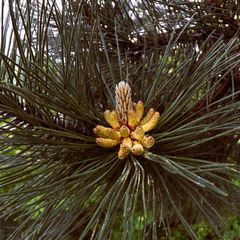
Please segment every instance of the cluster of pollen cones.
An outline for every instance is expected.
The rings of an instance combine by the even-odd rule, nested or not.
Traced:
[[[104,111],[104,117],[106,121],[111,127],[106,127],[99,125],[94,128],[94,133],[98,136],[96,139],[96,143],[100,146],[106,148],[111,148],[120,145],[118,153],[118,158],[122,160],[126,158],[131,153],[134,155],[142,155],[146,149],[150,148],[154,145],[155,141],[153,137],[145,134],[150,131],[156,127],[160,119],[160,113],[151,108],[144,117],[144,105],[142,101],[138,101],[137,103],[132,103],[131,98],[131,89],[128,83],[121,81],[116,87],[115,95],[116,101],[116,109],[112,111],[108,110]]]

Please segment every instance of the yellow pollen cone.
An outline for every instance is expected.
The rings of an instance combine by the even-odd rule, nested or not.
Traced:
[[[129,110],[128,113],[128,126],[129,124],[130,128],[134,128],[137,124],[138,123],[137,120],[136,114],[134,110]]]
[[[119,127],[120,127],[120,126],[117,114],[115,111],[106,110],[104,113],[104,117],[106,121],[111,127],[115,129]]]
[[[152,108],[151,107],[145,116],[141,121],[140,124],[141,122],[141,126],[142,125],[149,121],[154,114],[155,112],[156,111]]]
[[[107,131],[108,128],[105,127],[100,125],[97,125],[93,130],[96,135],[103,138],[108,138]]]
[[[108,137],[109,138],[115,140],[119,140],[121,136],[119,132],[117,130],[110,128],[109,127],[106,131],[106,133]]]
[[[151,136],[147,136],[149,137],[144,137],[142,141],[141,142],[141,143],[144,147],[148,149],[152,147],[154,145],[155,141],[153,137]]]
[[[144,112],[144,105],[142,101],[138,101],[135,108],[136,116],[138,124],[139,123],[143,116]]]
[[[131,137],[139,141],[141,141],[144,137],[144,131],[142,127],[143,126],[140,126],[136,127],[136,129],[131,133]]]
[[[111,148],[119,144],[119,141],[117,140],[102,138],[96,138],[96,143],[100,146],[106,148]]]
[[[131,151],[133,154],[138,156],[143,154],[144,150],[143,146],[139,143],[138,142],[134,142],[134,146],[132,147]]]
[[[126,137],[125,139],[124,137],[122,144],[128,147],[129,149],[129,151],[132,147],[132,143],[133,145],[131,138],[130,137]]]
[[[120,131],[119,129],[121,137],[128,137],[130,133],[130,131],[128,127],[124,125],[122,127],[121,125]]]
[[[151,117],[149,121],[142,125],[142,127],[144,131],[145,132],[146,132],[150,131],[156,127],[160,119],[160,114],[159,112],[155,112],[152,117]]]
[[[127,147],[129,146],[127,146],[122,143],[120,146],[120,148],[118,152],[118,157],[120,160],[124,160],[129,154],[131,150]]]

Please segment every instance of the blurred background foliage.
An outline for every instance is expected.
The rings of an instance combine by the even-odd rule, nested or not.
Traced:
[[[240,234],[239,143],[240,115],[240,49],[239,34],[240,4],[238,0],[178,1],[145,1],[72,0],[66,1],[11,0],[1,1],[0,18],[0,188],[1,235],[10,239],[158,239],[238,239]],[[161,121],[152,134],[156,141],[155,146],[140,159],[132,156],[122,162],[117,159],[116,149],[102,149],[95,144],[95,136],[92,130],[97,124],[104,124],[103,115],[104,110],[114,108],[114,87],[121,79],[130,83],[134,101],[142,100],[148,110],[151,106],[161,113]]]

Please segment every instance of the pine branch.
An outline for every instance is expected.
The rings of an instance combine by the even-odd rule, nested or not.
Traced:
[[[198,239],[191,225],[206,219],[218,237],[222,235],[221,229],[226,218],[232,214],[239,216],[240,191],[234,180],[239,178],[239,120],[240,116],[239,81],[239,9],[235,2],[210,1],[200,2],[158,1],[161,5],[146,0],[137,4],[131,1],[68,1],[61,7],[55,2],[16,1],[10,0],[9,5],[9,16],[5,22],[0,22],[0,144],[0,188],[0,211],[3,219],[16,219],[18,227],[8,239],[66,239],[70,236],[81,239],[110,239],[115,229],[121,230],[121,238],[159,239],[162,235],[171,236],[172,227],[182,223],[191,238]],[[118,152],[124,137],[119,130],[122,125],[129,128],[130,140],[136,145],[143,145],[141,154],[131,151],[121,159]],[[100,133],[95,128],[100,125],[104,129],[102,139],[115,141],[118,145],[111,148],[104,148],[96,143]],[[150,116],[147,122],[150,127],[146,129],[142,119],[152,107],[156,113],[159,123]],[[116,118],[104,121],[104,111],[117,109]],[[144,138],[156,139],[150,149],[145,146]],[[124,81],[125,90],[114,91],[120,81]],[[145,107],[145,112],[137,110],[136,106]],[[135,132],[138,126],[143,127],[143,132]],[[117,119],[119,126],[111,121]]]

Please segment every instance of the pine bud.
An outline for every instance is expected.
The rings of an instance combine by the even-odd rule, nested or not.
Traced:
[[[143,116],[144,112],[144,105],[142,101],[138,101],[138,102],[135,107],[135,109],[137,121],[139,123]]]
[[[93,130],[96,135],[102,138],[108,138],[107,131],[108,128],[105,127],[100,125],[97,125]]]
[[[134,142],[134,146],[132,147],[131,151],[133,154],[138,156],[143,154],[144,150],[143,146],[138,142]]]
[[[124,137],[122,144],[128,147],[130,151],[130,149],[131,149],[133,144],[132,141],[130,137],[126,137],[125,139]]]
[[[127,146],[122,143],[120,146],[120,148],[118,152],[118,157],[120,160],[124,160],[129,154],[131,150],[127,147],[129,146]]]
[[[107,128],[106,133],[108,137],[109,138],[115,140],[119,140],[121,137],[120,133],[116,130],[111,128]]]
[[[120,131],[119,129],[121,137],[128,137],[130,133],[130,131],[128,127],[124,125],[122,127],[121,125]]]
[[[140,125],[142,125],[149,121],[155,112],[156,111],[152,108],[150,108],[148,112],[145,116],[140,123],[142,124]]]
[[[124,81],[120,81],[116,86],[115,93],[116,107],[116,111],[118,115],[118,118],[120,122],[126,124],[127,122],[127,112],[130,110],[132,110],[131,89],[130,85],[126,82]]]
[[[102,138],[96,138],[96,143],[100,146],[106,148],[111,148],[119,144],[119,141],[117,140]]]
[[[137,124],[138,123],[137,120],[136,114],[134,110],[129,110],[128,113],[128,124],[130,127],[131,128],[135,128],[135,127]]]
[[[159,112],[155,112],[151,118],[146,123],[142,125],[142,127],[144,131],[145,132],[146,132],[150,131],[156,127],[160,119],[160,114]]]
[[[143,126],[140,126],[136,127],[136,128],[131,134],[131,136],[132,138],[137,140],[140,141],[144,138],[144,131],[142,127]]]
[[[141,142],[141,143],[144,147],[148,149],[152,147],[154,145],[155,141],[153,137],[151,136],[147,136],[149,137],[144,137]]]
[[[120,126],[117,114],[115,111],[106,110],[104,113],[104,117],[106,121],[111,127],[115,129],[119,127],[120,127]]]

